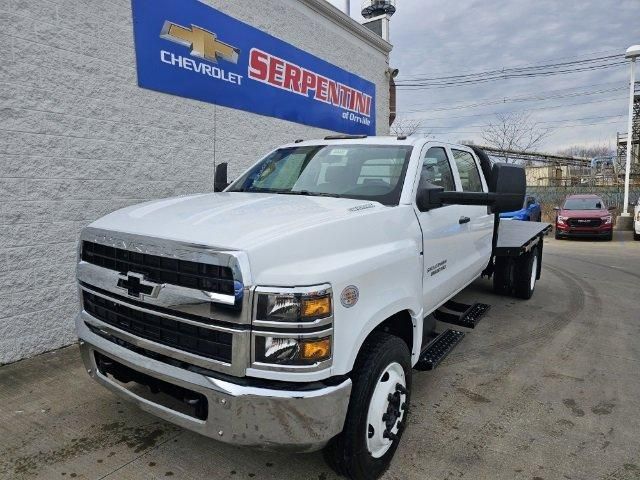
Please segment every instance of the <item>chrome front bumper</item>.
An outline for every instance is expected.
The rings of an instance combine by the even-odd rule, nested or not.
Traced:
[[[87,327],[79,313],[76,322],[82,357],[88,373],[97,381],[118,395],[137,404],[142,409],[172,423],[226,443],[271,449],[281,449],[300,452],[318,450],[342,430],[347,411],[351,389],[351,380],[347,379],[341,384],[308,391],[271,389],[245,386],[210,377],[166,364],[131,351],[95,334]],[[204,421],[171,409],[137,395],[98,371],[94,352],[108,356],[125,366],[152,377],[199,393],[205,396],[208,402],[208,416]]]

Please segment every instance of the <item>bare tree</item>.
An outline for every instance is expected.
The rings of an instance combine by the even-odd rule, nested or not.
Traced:
[[[409,136],[413,134],[418,133],[421,127],[422,122],[419,120],[404,118],[399,118],[401,119],[396,119],[390,128],[392,134],[400,136]]]
[[[566,156],[586,158],[590,159],[598,157],[606,157],[615,156],[615,150],[609,145],[602,144],[598,145],[574,145],[558,151],[558,154]]]
[[[551,129],[542,127],[532,119],[529,113],[501,113],[496,115],[496,120],[492,122],[482,131],[481,135],[484,142],[489,146],[505,151],[513,150],[527,152],[535,150],[551,132]],[[509,163],[510,159],[505,155],[505,162]]]

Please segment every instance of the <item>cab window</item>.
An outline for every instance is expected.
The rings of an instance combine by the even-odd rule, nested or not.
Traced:
[[[451,167],[445,149],[441,147],[431,147],[425,154],[423,158],[420,181],[420,185],[427,183],[443,187],[445,191],[455,191],[456,189]]]
[[[483,188],[481,178],[473,155],[468,152],[454,149],[452,152],[458,169],[463,191],[478,192],[483,192]]]

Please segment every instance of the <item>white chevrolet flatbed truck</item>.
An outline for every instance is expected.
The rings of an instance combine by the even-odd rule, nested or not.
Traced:
[[[489,307],[483,304],[465,305],[451,299],[481,275],[492,276],[496,292],[529,299],[540,276],[543,236],[550,226],[535,222],[499,222],[499,213],[521,208],[525,191],[524,171],[519,167],[492,163],[480,149],[411,137],[335,136],[315,141],[298,141],[272,151],[230,185],[226,184],[226,164],[216,169],[216,193],[177,197],[128,207],[101,218],[81,232],[77,270],[81,308],[76,320],[83,360],[90,375],[101,384],[149,412],[175,424],[231,444],[304,452],[324,448],[326,460],[337,472],[355,479],[377,479],[388,467],[406,426],[413,371],[434,369]],[[464,330],[442,328],[449,323]]]

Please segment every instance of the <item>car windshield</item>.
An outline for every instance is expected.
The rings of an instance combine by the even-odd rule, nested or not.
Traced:
[[[232,184],[226,191],[338,197],[371,200],[387,205],[398,205],[403,182],[412,148],[411,146],[375,145],[313,145],[278,149],[258,163]]]
[[[601,210],[603,207],[603,203],[601,199],[597,198],[570,198],[565,201],[563,209],[568,210]]]

